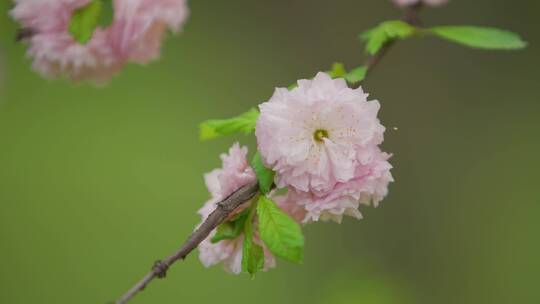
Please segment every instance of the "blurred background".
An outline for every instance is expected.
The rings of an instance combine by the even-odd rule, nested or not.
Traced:
[[[276,86],[287,86],[300,78],[308,78],[339,60],[353,68],[365,59],[357,34],[383,20],[396,18],[401,14],[388,0],[292,0],[240,1],[191,1],[191,16],[183,34],[166,39],[160,60],[145,67],[130,65],[106,87],[46,80],[32,71],[23,44],[13,42],[17,25],[7,16],[9,1],[0,2],[0,273],[0,303],[104,303],[115,299],[147,272],[155,260],[174,252],[201,219],[195,213],[208,197],[201,175],[220,165],[219,155],[237,140],[254,147],[253,137],[236,136],[203,143],[198,140],[197,124],[205,119],[230,117],[268,99]],[[346,219],[343,224],[317,223],[305,226],[306,250],[303,266],[280,261],[278,267],[251,280],[248,275],[232,276],[218,266],[205,270],[195,253],[172,267],[166,279],[152,283],[133,303],[381,303],[540,303],[536,285],[540,268],[540,220],[540,89],[540,29],[538,1],[454,0],[447,6],[422,12],[424,24],[467,24],[497,26],[521,33],[530,45],[520,52],[475,51],[434,39],[404,41],[395,46],[366,82],[363,88],[382,103],[381,120],[388,128],[383,149],[393,153],[395,183],[378,209],[364,208],[365,220]]]

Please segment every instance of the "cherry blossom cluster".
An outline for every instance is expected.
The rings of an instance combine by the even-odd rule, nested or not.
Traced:
[[[108,80],[113,75],[119,72],[126,63],[131,62],[145,64],[159,57],[160,46],[167,29],[178,32],[186,20],[188,15],[187,0],[111,0],[114,11],[112,23],[105,28],[98,27],[94,30],[90,39],[85,43],[78,42],[70,33],[68,29],[72,17],[75,11],[88,5],[92,0],[15,0],[15,6],[10,15],[21,23],[22,27],[30,33],[28,53],[29,57],[33,58],[33,68],[46,77],[66,77],[72,80],[88,80],[100,83]]]
[[[290,203],[301,205],[306,213],[303,222],[331,219],[339,223],[344,215],[361,218],[358,208],[360,203],[376,205],[387,193],[387,184],[393,180],[390,172],[391,166],[387,161],[389,155],[381,151],[378,146],[383,140],[384,127],[380,123],[377,117],[380,105],[376,100],[369,101],[362,88],[350,89],[343,78],[333,79],[325,73],[318,73],[313,80],[299,80],[297,88],[290,91],[286,89],[277,89],[269,101],[260,105],[261,114],[257,123],[256,134],[259,150],[266,165],[276,172],[276,186],[288,188],[288,199]]]
[[[306,223],[321,220],[332,220],[340,223],[344,215],[360,219],[359,204],[376,205],[387,195],[389,182],[393,181],[388,160],[390,155],[381,151],[379,147],[383,140],[384,128],[377,117],[380,105],[376,100],[368,101],[368,95],[360,88],[350,89],[343,78],[332,79],[328,74],[320,72],[311,80],[299,80],[295,89],[277,88],[271,98],[259,106],[260,111],[255,128],[258,150],[265,166],[275,172],[274,184],[278,190],[270,191],[268,195],[284,213],[298,223]],[[203,221],[216,207],[216,203],[230,195],[233,191],[257,178],[247,159],[247,149],[235,143],[227,154],[222,155],[223,167],[206,174],[205,179],[211,198],[199,212]],[[200,259],[206,267],[222,262],[226,271],[239,274],[242,270],[243,244],[245,235],[241,233],[234,237],[215,242],[215,230],[200,246]],[[275,258],[256,232],[253,240],[264,249],[264,263],[262,271],[275,266]],[[229,218],[235,218],[254,202],[247,202]],[[259,224],[254,216],[254,225]]]
[[[388,194],[388,186],[393,180],[389,159],[391,155],[381,150],[385,129],[377,117],[381,106],[377,100],[370,100],[360,85],[382,50],[396,40],[432,36],[465,46],[480,49],[522,49],[528,44],[516,34],[505,30],[473,26],[451,26],[419,27],[401,20],[388,20],[361,34],[366,54],[373,56],[366,63],[347,72],[343,64],[335,63],[330,72],[320,72],[312,79],[299,80],[293,88],[277,88],[269,100],[239,116],[222,120],[209,120],[201,124],[201,138],[206,139],[235,133],[256,134],[257,146],[252,162],[248,162],[248,149],[236,143],[222,157],[222,167],[205,174],[205,182],[211,197],[198,212],[203,224],[222,201],[247,185],[259,185],[251,193],[254,197],[231,212],[223,209],[214,214],[227,214],[227,218],[199,244],[200,260],[207,267],[221,263],[227,272],[233,273],[265,271],[275,266],[278,257],[294,262],[301,262],[303,258],[304,238],[300,225],[320,221],[334,221],[340,224],[345,216],[361,219],[360,205],[375,206]],[[74,80],[90,80],[100,84],[121,70],[126,63],[145,64],[159,57],[161,44],[167,30],[179,33],[188,16],[187,0],[14,0],[16,4],[10,15],[21,24],[20,37],[29,41],[28,55],[33,59],[33,68],[46,77],[64,77]],[[408,7],[443,5],[448,0],[392,0],[395,4],[413,13]],[[100,18],[108,15],[103,10],[104,3],[112,5],[110,23],[101,23]],[[213,224],[195,232],[204,237]],[[151,278],[159,275],[153,270]]]

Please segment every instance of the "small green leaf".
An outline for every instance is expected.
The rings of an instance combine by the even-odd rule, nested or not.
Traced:
[[[248,272],[253,279],[257,271],[261,270],[264,266],[264,252],[262,247],[253,241],[255,231],[253,223],[253,218],[255,214],[256,210],[256,201],[249,209],[248,215],[244,227],[244,237],[242,257],[242,270]]]
[[[98,18],[100,17],[102,6],[101,0],[92,0],[91,2],[84,6],[74,11],[71,17],[68,28],[69,32],[76,41],[82,44],[87,43],[91,38],[98,23]]]
[[[101,0],[102,4],[101,13],[98,20],[98,25],[103,28],[105,28],[112,24],[112,22],[114,18],[114,13],[113,0]]]
[[[207,120],[200,124],[200,140],[206,140],[235,133],[243,133],[247,135],[253,132],[255,129],[256,122],[259,115],[259,113],[254,107],[247,112],[235,117],[229,119],[215,120]]]
[[[374,28],[367,31],[361,34],[360,38],[367,43],[365,49],[367,53],[372,55],[376,53],[387,43],[393,40],[398,39],[405,39],[411,36],[416,33],[416,28],[405,22],[398,20],[392,20],[383,22]]]
[[[345,75],[344,76],[344,77],[347,81],[348,82],[352,84],[357,83],[361,81],[366,77],[367,71],[368,70],[366,66],[360,66],[356,68],[355,68]]]
[[[273,170],[266,168],[262,161],[259,151],[254,156],[252,160],[251,165],[255,173],[259,183],[259,187],[262,193],[264,194],[268,193],[271,189],[274,181],[275,172]]]
[[[229,239],[233,239],[238,237],[244,230],[244,226],[247,218],[249,214],[249,210],[245,209],[244,211],[238,214],[230,220],[221,224],[217,228],[216,233],[211,239],[211,243],[216,243],[222,240]]]
[[[297,83],[293,83],[295,84],[292,84],[288,86],[288,90],[292,90],[296,88],[297,86],[298,88],[298,84]]]
[[[360,66],[354,69],[349,72],[347,72],[343,64],[343,63],[338,62],[333,64],[331,71],[327,72],[332,78],[344,78],[348,83],[353,84],[357,83],[361,81],[365,78],[367,71],[367,66]]]
[[[259,220],[259,233],[261,238],[268,247],[271,252],[280,257],[293,262],[302,262],[303,258],[304,239],[300,225],[285,213],[271,200],[264,196],[260,196],[257,206],[257,213]]]
[[[518,34],[508,31],[494,28],[470,26],[440,26],[427,30],[430,32],[441,38],[473,48],[488,49],[506,49],[508,50],[525,48],[527,44]]]
[[[343,63],[337,62],[332,65],[332,68],[329,74],[332,78],[340,78],[344,77],[347,72],[346,71]]]
[[[332,66],[331,70],[326,72],[330,77],[335,78],[343,78],[349,83],[353,84],[361,81],[365,78],[367,71],[367,67],[363,66],[360,66],[348,72],[345,68],[344,64],[340,62],[335,62]],[[288,87],[289,90],[292,90],[298,86],[297,84],[293,84]]]

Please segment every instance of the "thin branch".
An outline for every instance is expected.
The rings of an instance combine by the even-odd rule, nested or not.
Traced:
[[[16,31],[15,40],[16,42],[25,41],[30,39],[35,35],[37,34],[36,31],[31,28],[21,28]]]
[[[115,303],[119,304],[125,303],[129,300],[136,294],[141,291],[155,278],[164,278],[169,267],[179,259],[183,259],[192,251],[221,223],[239,206],[253,198],[259,191],[258,181],[254,181],[243,186],[234,192],[228,197],[221,202],[217,203],[217,207],[199,227],[193,232],[182,246],[178,250],[168,257],[161,261],[156,261],[150,272],[148,273]]]
[[[122,296],[115,304],[120,304],[127,303],[130,299],[145,288],[153,279],[166,277],[166,273],[170,266],[178,260],[183,259],[192,251],[220,224],[237,208],[254,197],[259,193],[259,186],[257,180],[238,189],[225,199],[217,204],[217,207],[199,227],[195,230],[178,250],[168,257],[163,260],[159,260],[155,262],[150,272],[146,274],[143,278]],[[391,41],[383,46],[378,53],[372,56],[366,61],[365,65],[370,72],[380,61],[391,47],[394,45],[395,41]],[[403,20],[413,25],[417,26],[421,24],[418,16],[418,12],[421,6],[419,5],[406,8]]]

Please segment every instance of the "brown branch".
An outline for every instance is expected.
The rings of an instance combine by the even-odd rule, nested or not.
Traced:
[[[201,243],[211,232],[214,229],[227,218],[229,214],[241,205],[254,197],[259,191],[258,181],[254,181],[245,185],[234,192],[228,197],[221,202],[217,203],[217,207],[199,227],[195,230],[178,250],[168,257],[161,261],[156,261],[150,272],[148,273],[115,303],[119,304],[125,303],[129,300],[136,294],[141,291],[155,278],[164,278],[169,267],[179,259],[183,259]]]
[[[31,39],[35,34],[36,36],[36,31],[31,28],[21,28],[16,31],[15,40],[16,42],[25,41]]]
[[[254,197],[259,193],[258,181],[254,181],[238,189],[225,199],[217,204],[217,207],[199,227],[195,230],[178,250],[168,257],[163,260],[159,260],[155,262],[150,272],[148,273],[119,299],[115,304],[121,304],[125,303],[142,290],[155,278],[164,278],[169,267],[178,260],[183,259],[192,251],[220,224],[237,208]],[[387,52],[396,42],[392,41],[383,46],[378,53],[367,59],[365,65],[370,71],[377,65]],[[402,19],[412,25],[420,25],[420,21],[418,15],[418,10],[422,7],[419,5],[407,8]]]

